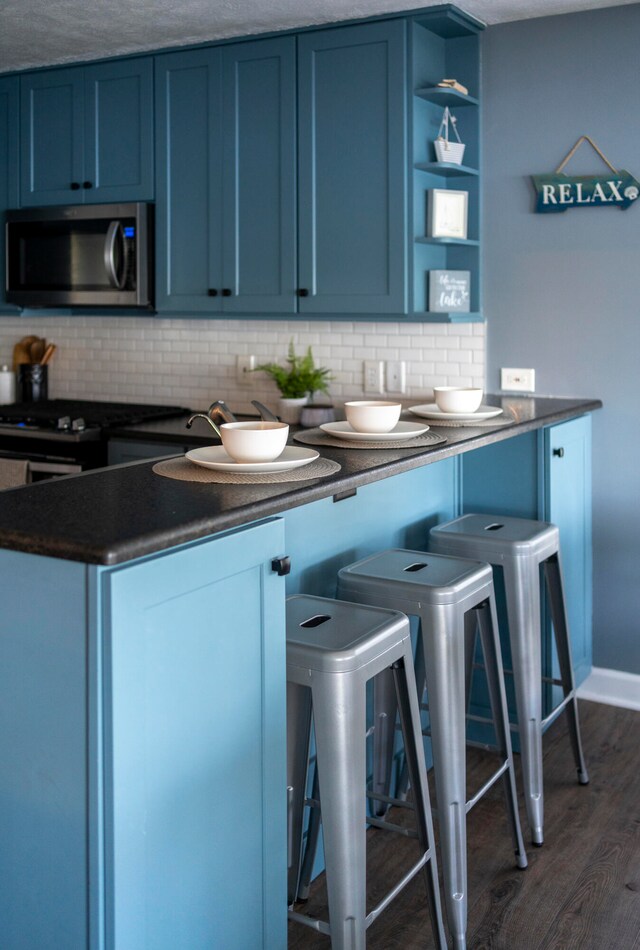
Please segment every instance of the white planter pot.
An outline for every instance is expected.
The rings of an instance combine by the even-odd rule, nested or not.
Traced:
[[[279,401],[278,414],[282,422],[290,424],[296,424],[299,422],[301,410],[308,403],[308,396],[297,398],[288,398],[280,397]]]

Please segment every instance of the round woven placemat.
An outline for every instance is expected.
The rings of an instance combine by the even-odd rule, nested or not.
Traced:
[[[510,418],[503,418],[493,417],[493,418],[482,420],[468,420],[464,421],[450,420],[441,420],[443,421],[430,420],[429,424],[438,428],[447,427],[451,427],[455,428],[462,427],[491,427],[502,426],[511,424],[515,421]]]
[[[339,448],[375,450],[392,449],[410,449],[422,447],[427,447],[446,442],[446,437],[428,431],[411,439],[381,442],[377,441],[361,441],[341,439],[330,435],[320,428],[314,428],[294,434],[294,441],[309,445]]]
[[[328,459],[319,458],[308,464],[291,470],[271,473],[239,473],[222,471],[199,466],[182,457],[159,461],[153,467],[153,473],[178,480],[203,483],[234,484],[265,484],[294,482],[326,477],[339,471],[341,467],[339,463]]]

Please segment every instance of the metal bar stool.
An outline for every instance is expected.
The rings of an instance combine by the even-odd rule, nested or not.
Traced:
[[[422,647],[417,650],[416,673],[420,687],[426,681],[435,779],[446,911],[455,949],[462,950],[466,947],[467,901],[466,814],[501,776],[518,867],[525,868],[527,861],[520,826],[499,639],[496,618],[492,571],[489,564],[414,551],[393,549],[368,557],[339,571],[338,596],[350,600],[399,610],[419,618]],[[466,801],[466,732],[467,682],[476,630],[476,619],[482,644],[500,761],[498,769],[470,800]],[[394,707],[389,707],[380,719],[393,731],[395,716]],[[385,782],[390,769],[382,764],[378,769]],[[384,698],[377,705],[379,715],[385,702]],[[380,755],[388,756],[388,742]]]
[[[315,731],[319,803],[322,820],[330,924],[289,909],[289,917],[331,937],[332,950],[365,950],[367,928],[415,875],[424,868],[428,900],[436,946],[442,950],[446,947],[438,887],[438,877],[417,695],[413,673],[409,619],[400,613],[299,594],[287,599],[287,759],[289,806],[289,900],[295,897],[299,871],[312,715]],[[394,824],[366,818],[366,702],[367,682],[385,670],[392,670],[414,797],[414,806],[420,854],[415,864],[370,913],[366,914],[366,825],[374,823],[388,830],[397,830]]]
[[[542,733],[564,708],[567,714],[571,742],[580,784],[588,784],[588,775],[583,756],[561,570],[558,527],[546,522],[486,514],[468,514],[430,530],[430,546],[436,551],[452,555],[480,558],[503,570],[521,752],[526,809],[534,845],[543,844],[543,790]],[[563,699],[546,718],[542,717],[540,570],[542,564],[546,580],[561,676]]]

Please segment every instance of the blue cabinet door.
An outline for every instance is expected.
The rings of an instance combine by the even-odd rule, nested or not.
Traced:
[[[221,49],[213,48],[164,55],[156,58],[156,147],[157,191],[156,214],[157,309],[194,314],[209,314],[219,312],[222,306],[222,118]]]
[[[560,528],[562,566],[567,603],[567,609],[575,677],[577,684],[583,681],[590,671],[592,663],[592,553],[591,478],[591,416],[585,416],[544,429],[545,479],[544,518]],[[553,669],[554,675],[558,675],[557,661],[554,655],[547,664]]]
[[[296,311],[296,259],[295,38],[286,37],[228,46],[223,52],[224,126],[223,202],[223,287],[232,293],[223,298],[223,311],[231,313],[291,313]]]
[[[21,78],[21,205],[26,206],[51,205],[83,201],[84,162],[83,68],[70,68],[27,74]]]
[[[298,95],[299,99],[299,288],[307,294],[299,298],[299,313],[405,313],[407,308],[406,141],[406,24],[403,19],[307,33],[299,37]]]
[[[218,947],[227,950],[272,950],[286,946],[285,642],[284,581],[271,570],[271,559],[284,553],[282,522],[276,519],[106,574],[103,584],[105,634],[103,645],[105,754],[105,949],[122,950],[192,950]]]
[[[150,57],[106,63],[91,67],[48,70],[23,76],[21,82],[21,204],[26,206],[153,199],[153,160],[152,61]]]
[[[0,220],[5,210],[17,207],[19,199],[18,192],[18,116],[19,82],[16,76],[0,79]],[[5,303],[5,282],[3,278],[0,282],[0,312],[16,313],[19,308]],[[5,255],[5,227],[0,225],[0,261],[4,267]]]
[[[181,313],[282,313],[295,311],[295,39],[289,37],[160,56],[157,63],[157,163],[158,185],[157,216],[158,309]]]
[[[85,150],[83,179],[93,186],[89,189],[83,189],[84,202],[115,202],[152,200],[154,196],[153,101],[153,62],[151,56],[101,64],[85,68],[84,101]]]

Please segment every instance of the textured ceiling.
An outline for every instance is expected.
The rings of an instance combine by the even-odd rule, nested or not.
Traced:
[[[103,57],[171,46],[191,44],[208,40],[298,27],[436,5],[439,0],[413,4],[404,0],[253,0],[0,0],[0,72]],[[487,24],[621,4],[621,0],[464,0],[458,5]]]

